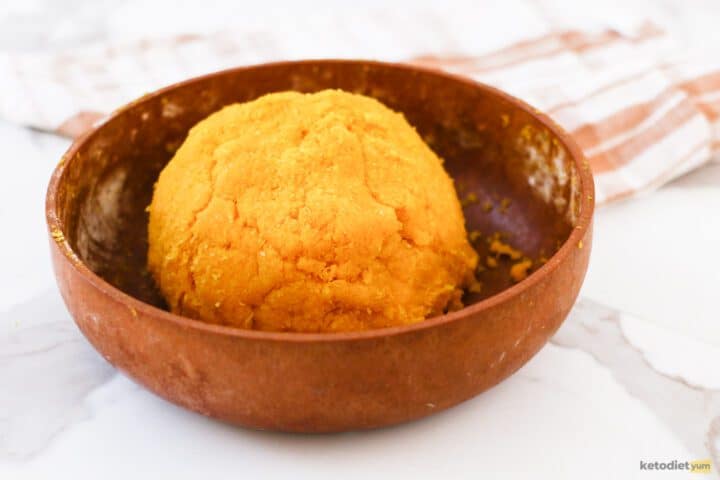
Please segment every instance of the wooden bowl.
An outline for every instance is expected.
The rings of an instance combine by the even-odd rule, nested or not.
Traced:
[[[538,351],[561,324],[574,303],[588,265],[593,207],[593,178],[584,157],[570,137],[544,115],[501,91],[469,80],[416,67],[365,61],[332,60],[277,63],[232,69],[183,82],[145,96],[114,113],[107,121],[72,145],[56,169],[48,188],[46,210],[55,275],[65,303],[84,335],[107,360],[135,380],[169,401],[206,415],[251,428],[304,432],[327,432],[380,427],[419,418],[447,408],[480,393],[512,374]],[[465,210],[468,228],[488,234],[498,232],[536,261],[545,255],[547,261],[517,284],[502,266],[482,272],[483,294],[468,295],[464,309],[409,326],[350,333],[314,334],[249,331],[206,323],[168,313],[146,270],[146,207],[150,202],[153,183],[192,125],[228,103],[248,101],[269,92],[289,90],[310,92],[333,87],[372,96],[405,115],[444,161],[462,196],[470,201]],[[487,255],[487,243],[479,241],[480,257]]]

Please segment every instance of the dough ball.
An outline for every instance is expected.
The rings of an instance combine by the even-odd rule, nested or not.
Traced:
[[[259,330],[309,332],[355,331],[414,323],[459,307],[463,288],[473,282],[477,256],[467,240],[463,214],[454,187],[441,161],[402,116],[372,98],[328,89],[311,95],[292,92],[270,94],[250,102],[228,106],[199,122],[159,176],[150,207],[148,267],[173,312],[208,322]]]

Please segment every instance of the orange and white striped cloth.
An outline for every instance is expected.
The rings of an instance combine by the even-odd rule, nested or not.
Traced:
[[[188,35],[117,45],[99,45],[62,53],[0,55],[0,117],[24,125],[74,137],[116,107],[165,84],[231,66],[275,60],[308,57],[370,57],[421,64],[472,77],[510,92],[549,114],[573,136],[585,152],[596,175],[598,204],[654,188],[716,157],[720,146],[720,59],[691,59],[672,48],[672,38],[662,29],[648,22],[622,32],[614,29],[558,29],[525,38],[516,33],[489,48],[470,44],[439,24],[409,22],[400,38],[421,38],[425,40],[388,43],[388,37],[368,34],[358,47],[357,21],[373,27],[371,18],[349,22],[346,28],[336,20],[331,30],[321,28],[311,48],[300,48],[293,39],[280,33],[243,33],[224,31],[208,35]],[[337,55],[339,50],[351,55]],[[383,27],[375,25],[377,34]]]
[[[598,203],[604,203],[657,187],[715,158],[720,148],[720,62],[664,61],[648,60],[643,50],[654,38],[663,36],[663,32],[647,24],[636,37],[626,38],[611,30],[591,35],[575,31],[566,31],[514,45],[490,55],[475,57],[448,58],[422,57],[415,61],[461,74],[504,88],[549,114],[574,137],[586,155],[595,174]],[[527,77],[543,79],[536,85],[526,81]],[[558,74],[564,77],[565,81],[557,81]]]

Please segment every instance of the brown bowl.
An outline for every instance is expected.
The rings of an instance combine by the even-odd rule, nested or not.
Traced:
[[[418,418],[446,409],[495,385],[527,362],[559,327],[575,301],[589,261],[594,184],[587,163],[573,140],[547,117],[501,91],[461,78],[406,65],[344,60],[288,62],[233,69],[182,82],[146,96],[114,113],[106,122],[73,144],[53,174],[48,190],[46,210],[55,273],[62,296],[81,331],[109,362],[168,401],[222,420],[254,428],[304,432],[326,432],[379,427]],[[484,293],[467,296],[464,309],[409,326],[350,333],[312,334],[250,331],[206,323],[168,313],[146,270],[146,211],[156,177],[195,123],[228,103],[248,101],[268,92],[291,90],[310,92],[335,87],[374,97],[403,114],[444,160],[463,197],[472,200],[465,208],[468,230],[503,233],[509,242],[534,259],[549,258],[525,280],[514,284],[503,266],[483,272]],[[486,256],[487,245],[481,241],[478,248]]]

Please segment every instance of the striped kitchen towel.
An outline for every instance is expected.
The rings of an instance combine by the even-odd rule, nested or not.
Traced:
[[[547,113],[573,136],[583,150],[595,174],[598,203],[604,203],[657,187],[717,157],[720,146],[720,62],[696,61],[685,59],[669,61],[654,53],[652,45],[663,40],[664,32],[651,25],[645,25],[634,37],[625,37],[611,30],[592,35],[576,31],[564,31],[514,45],[489,55],[474,57],[418,57],[415,62],[468,76],[505,89]]]
[[[720,145],[720,59],[694,58],[674,48],[671,34],[651,23],[642,23],[631,29],[551,29],[526,38],[516,32],[492,44],[471,44],[471,37],[440,22],[407,21],[398,37],[405,40],[393,42],[381,36],[383,17],[370,17],[347,22],[347,29],[335,19],[325,28],[318,28],[305,46],[283,33],[222,31],[206,35],[187,35],[123,44],[103,44],[57,53],[0,54],[0,117],[12,122],[72,137],[79,135],[107,113],[144,93],[178,80],[232,66],[276,60],[309,57],[369,57],[415,63],[464,75],[506,90],[546,112],[573,135],[586,154],[595,173],[598,203],[604,203],[657,187],[686,172],[716,158]]]

